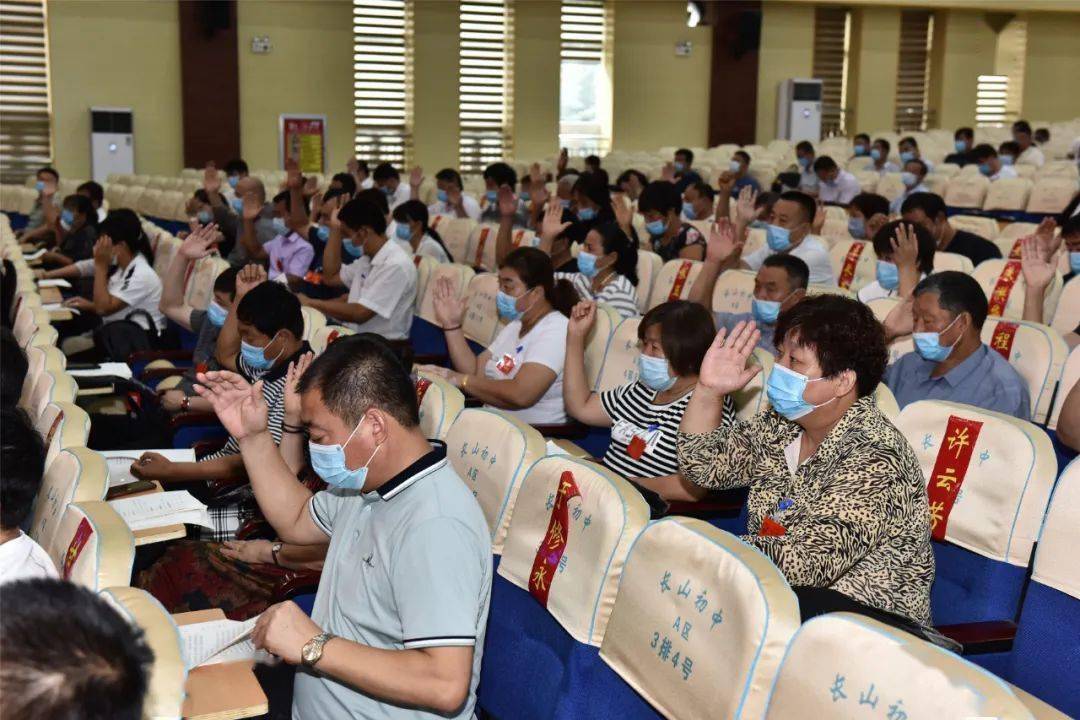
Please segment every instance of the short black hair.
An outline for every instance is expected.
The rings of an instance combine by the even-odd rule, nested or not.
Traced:
[[[661,344],[668,362],[679,376],[698,374],[703,359],[716,335],[716,329],[712,313],[700,304],[684,300],[675,300],[660,304],[648,311],[642,318],[638,327],[638,339],[644,341],[646,329],[658,323],[661,328]]]
[[[1061,222],[1061,227],[1060,236],[1063,238],[1067,236],[1080,236],[1080,214],[1075,214]]]
[[[813,145],[808,141],[804,140],[797,143],[795,147],[796,152],[808,152],[815,155],[815,150]]]
[[[248,291],[236,307],[237,321],[253,326],[261,333],[271,338],[282,330],[289,330],[297,340],[302,338],[304,326],[303,317],[299,300],[281,283],[265,281]]]
[[[865,140],[863,141],[869,142],[870,138],[868,134],[864,133],[859,133],[854,136],[854,141]]]
[[[872,244],[875,252],[879,257],[893,253],[892,243],[898,227],[904,225],[912,229],[916,236],[917,244],[917,264],[920,272],[929,275],[934,271],[934,257],[936,250],[936,242],[929,232],[920,224],[896,220],[887,223],[879,229],[872,239]]]
[[[343,172],[334,174],[331,180],[331,184],[335,182],[341,184],[341,189],[351,195],[355,193],[357,189],[356,179],[349,173]]]
[[[387,227],[385,212],[367,199],[359,197],[351,200],[342,207],[339,213],[339,220],[351,230],[356,231],[364,227],[370,228],[378,235],[384,235]]]
[[[1,590],[4,611],[0,617],[0,645],[4,658],[0,671],[0,715],[23,720],[52,720],[58,718],[80,718],[84,720],[141,720],[154,657],[141,629],[118,612],[108,601],[85,587],[56,579],[37,578],[5,584]]]
[[[374,407],[386,412],[404,427],[411,428],[419,425],[419,412],[415,387],[398,357],[382,337],[371,333],[361,333],[337,339],[316,358],[301,378],[298,389],[301,394],[316,389],[329,411],[343,420],[346,425],[355,426],[368,409]]]
[[[703,181],[699,181],[690,184],[687,188],[693,188],[701,196],[708,198],[710,200],[714,200],[716,192],[709,184]]]
[[[48,174],[53,176],[54,180],[59,181],[60,176],[57,170],[50,166],[45,166],[40,168],[36,171],[35,175],[43,173]]]
[[[637,274],[638,252],[638,244],[626,234],[617,222],[605,222],[597,224],[593,229],[601,236],[604,255],[616,252],[616,260],[613,267],[615,272],[627,278],[634,287],[638,285],[639,279]]]
[[[921,177],[925,177],[928,172],[928,167],[924,161],[919,158],[914,158],[903,163],[905,167],[909,164],[915,164],[919,169],[919,173]]]
[[[364,173],[365,175],[369,175],[369,166],[366,160],[356,159],[357,165],[357,170]]]
[[[233,297],[235,296],[235,287],[238,270],[232,267],[228,267],[219,274],[215,279],[213,286],[213,291],[218,292],[224,292]]]
[[[680,148],[675,151],[674,155],[677,159],[680,155],[684,157],[688,166],[693,164],[694,158],[694,153],[690,149],[686,148]]]
[[[1011,131],[1031,135],[1032,133],[1032,129],[1029,122],[1021,119],[1012,124]]]
[[[954,139],[965,139],[971,142],[974,138],[974,132],[972,128],[967,126],[956,129],[954,135]]]
[[[806,289],[809,284],[809,268],[806,262],[800,258],[789,253],[778,253],[766,257],[762,263],[764,267],[782,268],[786,272],[789,282],[793,289]]]
[[[463,182],[460,173],[456,170],[452,168],[444,168],[435,175],[436,180],[453,183],[459,190],[463,190]]]
[[[999,145],[998,152],[1000,154],[1009,154],[1015,157],[1022,153],[1019,145],[1016,141],[1008,140],[1003,142]]]
[[[225,165],[224,170],[227,176],[237,174],[241,174],[245,175],[249,174],[248,164],[242,159],[236,158],[228,161]]]
[[[886,157],[888,155],[891,149],[891,143],[887,139],[883,138],[877,138],[874,140],[874,144],[881,145],[885,152]]]
[[[785,192],[780,195],[779,200],[791,201],[800,205],[806,222],[812,222],[817,211],[817,206],[814,198],[807,194],[797,190],[794,190]]]
[[[192,195],[193,198],[201,203],[209,205],[211,202],[208,194],[205,189],[199,188],[194,191]]]
[[[638,201],[638,209],[642,212],[656,211],[664,215],[672,211],[677,212],[681,209],[682,202],[680,193],[673,183],[665,181],[652,181],[645,186]]]
[[[616,179],[616,184],[620,186],[624,183],[629,181],[631,176],[636,177],[643,188],[648,184],[648,180],[644,173],[635,169],[629,169],[622,172]]]
[[[998,154],[992,145],[984,143],[975,146],[971,152],[972,157],[977,161],[980,162],[990,158],[996,158]]]
[[[889,201],[884,197],[875,193],[867,193],[863,192],[856,195],[851,201],[850,205],[861,212],[866,220],[878,214],[888,217],[889,213]]]
[[[771,212],[776,201],[780,199],[780,193],[771,190],[758,193],[754,203],[755,209],[766,208],[767,212]]]
[[[585,157],[584,160],[585,165],[589,166],[590,165],[600,169],[601,161],[600,157],[594,154],[592,154]]]
[[[378,189],[373,187],[359,191],[352,200],[357,201],[365,202],[373,205],[380,210],[384,218],[390,213],[388,200],[385,193]],[[343,211],[345,206],[342,206]]]
[[[613,213],[611,196],[606,177],[594,172],[586,172],[579,175],[571,191],[587,198],[598,206],[601,214]]]
[[[98,215],[90,198],[83,194],[76,193],[65,197],[62,206],[84,216],[86,225],[96,228],[98,224]]]
[[[121,243],[127,245],[133,255],[140,253],[144,255],[148,263],[153,264],[153,254],[149,241],[142,228],[141,222],[137,214],[130,209],[120,208],[110,211],[99,227],[99,237],[106,235],[115,243]]]
[[[46,451],[43,442],[25,411],[20,408],[3,408],[0,412],[3,438],[0,442],[0,527],[7,529],[17,528],[30,514],[42,481]]]
[[[935,220],[941,215],[947,215],[945,201],[938,194],[927,192],[913,193],[905,199],[901,207],[901,213],[902,215],[915,210],[920,210],[930,219]]]
[[[497,162],[489,165],[484,169],[482,175],[485,180],[491,179],[498,187],[507,186],[514,188],[517,184],[517,174],[513,167],[504,162]]]
[[[883,378],[888,358],[884,329],[868,307],[857,300],[829,293],[805,298],[779,315],[774,334],[774,343],[778,348],[789,335],[797,336],[796,344],[814,351],[822,370],[822,377],[833,377],[847,370],[855,372],[858,397],[864,397],[873,393]]]
[[[1050,141],[1050,132],[1049,128],[1042,127],[1035,129],[1033,136],[1036,142],[1043,143]]]
[[[9,327],[0,327],[0,366],[3,370],[0,375],[0,404],[3,408],[14,407],[20,398],[28,367],[28,361],[24,352]]]
[[[79,185],[76,189],[76,193],[86,195],[96,207],[100,207],[104,200],[104,191],[102,186],[98,183],[94,181],[87,181]]]
[[[981,330],[988,314],[988,300],[981,286],[971,275],[957,271],[944,271],[929,275],[918,283],[913,293],[915,297],[927,292],[932,292],[938,294],[938,305],[956,316],[966,311],[971,317],[973,325],[977,330]]]
[[[821,172],[823,171],[828,172],[838,168],[837,163],[829,156],[825,155],[816,158],[813,164],[813,170],[816,172]]]
[[[396,179],[401,179],[398,171],[391,163],[383,162],[376,166],[372,174],[373,181],[380,182]]]
[[[908,144],[918,149],[918,144],[916,140],[913,136],[905,136],[898,141],[900,145]]]
[[[732,155],[733,158],[741,158],[746,166],[749,167],[751,159],[750,155],[746,152],[742,150],[736,150]]]

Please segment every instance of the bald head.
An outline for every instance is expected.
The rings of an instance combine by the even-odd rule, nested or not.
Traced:
[[[266,193],[264,184],[257,178],[250,176],[244,176],[238,182],[236,188],[237,195],[242,197],[248,193],[254,193],[260,204],[265,204],[266,200]]]

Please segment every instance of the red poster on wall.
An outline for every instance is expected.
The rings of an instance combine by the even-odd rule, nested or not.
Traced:
[[[326,115],[293,115],[281,114],[279,118],[280,156],[282,169],[286,158],[292,158],[296,160],[302,173],[324,173],[326,150]]]

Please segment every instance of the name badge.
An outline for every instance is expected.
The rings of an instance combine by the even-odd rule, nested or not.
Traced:
[[[514,371],[516,364],[514,357],[508,354],[504,354],[501,359],[496,365],[496,367],[503,375],[508,375]]]
[[[662,432],[658,425],[653,424],[645,428],[636,425],[628,421],[621,420],[612,425],[612,439],[627,446],[627,451],[632,459],[637,460],[646,454],[654,452],[660,440]]]

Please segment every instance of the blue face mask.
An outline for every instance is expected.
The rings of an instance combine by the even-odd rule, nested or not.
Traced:
[[[597,210],[594,208],[581,208],[578,212],[578,220],[587,222],[595,219],[597,215]]]
[[[398,223],[395,228],[395,235],[397,239],[404,241],[408,241],[411,239],[412,233],[408,225],[403,223]]]
[[[235,175],[231,175],[227,177],[227,182],[230,187],[234,189],[237,187],[240,177]]]
[[[236,197],[230,199],[230,205],[236,214],[242,215],[243,211],[243,199]]]
[[[212,301],[208,306],[206,311],[208,320],[216,327],[221,328],[225,323],[227,316],[227,311],[219,304],[215,301]]]
[[[729,171],[736,174],[741,171],[742,166],[739,160],[731,160],[729,163]]]
[[[912,151],[902,151],[899,155],[902,162],[905,163],[915,159],[915,153]]]
[[[853,238],[860,239],[865,239],[866,235],[865,220],[860,217],[850,217],[848,221],[848,227],[849,233]]]
[[[768,224],[766,230],[768,247],[774,252],[783,252],[791,247],[790,236],[790,230],[773,224]]]
[[[901,172],[901,180],[905,187],[909,188],[913,187],[918,184],[918,177],[913,173],[907,171]]]
[[[1011,155],[1004,154],[999,156],[999,160],[1003,166],[1012,166],[1014,163],[1014,157]]]
[[[763,220],[758,219],[750,222],[750,227],[756,229],[767,229],[768,223]]]
[[[986,176],[990,176],[993,174],[991,169],[988,163],[981,163],[977,166],[980,173]]]
[[[37,192],[42,192],[45,188],[45,182],[40,180],[39,180],[35,182],[35,188]]]
[[[570,200],[566,199],[561,199],[559,202],[564,209],[568,209],[570,208],[572,204]]]
[[[516,305],[517,299],[499,289],[496,296],[496,306],[498,314],[501,318],[511,322],[519,319],[523,316],[524,311],[518,310]]]
[[[496,202],[498,194],[496,190],[489,190],[485,192],[485,197],[488,202]]]
[[[448,195],[447,191],[439,189],[436,194],[438,201],[444,203],[448,202]]]
[[[530,201],[530,193],[526,191],[522,191],[518,196],[521,201],[526,202]]]
[[[597,275],[598,271],[596,263],[599,258],[595,255],[585,251],[581,251],[577,258],[578,271],[587,278],[591,279]]]
[[[834,398],[821,405],[816,406],[806,401],[803,396],[807,385],[811,382],[817,382],[824,378],[810,380],[804,375],[789,369],[777,363],[773,367],[769,377],[767,389],[767,396],[772,407],[782,416],[789,420],[795,420],[804,416],[818,408],[835,400]]]
[[[877,148],[873,148],[870,152],[871,158],[876,161],[880,160],[882,155],[880,150]]]
[[[275,232],[279,235],[284,235],[288,234],[289,230],[285,222],[282,218],[278,217],[274,217],[272,220],[272,225]]]
[[[342,245],[348,254],[355,258],[360,258],[363,254],[363,247],[355,245],[349,238],[342,238]]]
[[[954,147],[958,153],[964,153],[967,149],[966,142],[962,140],[956,140],[954,143]]]
[[[72,211],[67,209],[62,209],[60,220],[62,225],[65,229],[69,229],[73,225],[74,221],[74,215]]]
[[[689,219],[696,219],[696,214],[692,203],[688,202],[684,202],[682,205],[682,212],[683,216]]]
[[[899,284],[899,276],[897,266],[893,263],[879,260],[876,269],[876,279],[883,289],[890,291],[895,290]]]
[[[1069,261],[1071,272],[1075,274],[1080,273],[1080,252],[1069,252]]]
[[[929,361],[940,362],[946,359],[950,355],[955,343],[946,347],[941,344],[941,335],[949,330],[959,318],[958,316],[941,332],[920,332],[912,333],[915,347],[920,356]]]
[[[808,168],[811,163],[811,158],[804,156],[800,156],[802,157],[798,157],[798,164],[804,169]]]
[[[362,467],[352,470],[347,467],[344,449],[350,441],[364,421],[363,416],[344,444],[327,445],[315,443],[309,440],[308,445],[312,468],[320,478],[324,480],[329,486],[350,490],[362,490],[365,484],[369,464],[382,446],[377,446],[368,460]]]
[[[676,383],[676,378],[669,373],[667,360],[663,358],[658,358],[641,354],[638,359],[639,373],[639,380],[645,385],[654,391],[661,392],[671,388]]]
[[[685,163],[678,161],[674,161],[673,165],[676,172],[683,172],[686,168]]]
[[[765,325],[774,325],[778,318],[782,302],[776,301],[761,300],[756,297],[752,299],[751,310],[753,318],[757,323]]]
[[[280,356],[284,349],[280,352],[272,359],[265,358],[265,349],[273,343],[277,336],[277,333],[265,347],[259,347],[242,341],[241,348],[241,354],[242,358],[247,365],[257,372],[264,372],[270,369]]]
[[[865,156],[867,153],[867,149],[865,145],[859,144],[854,146],[854,152],[855,156]]]
[[[657,237],[662,236],[666,229],[666,223],[662,218],[645,223],[645,227],[650,236]]]
[[[328,241],[330,234],[330,228],[325,225],[319,225],[316,229],[316,234],[319,240],[325,243]]]
[[[389,186],[385,185],[380,188],[380,189],[388,198],[392,196],[394,192]]]
[[[212,213],[207,210],[200,210],[197,214],[197,218],[199,222],[204,225],[209,224],[212,219]]]

